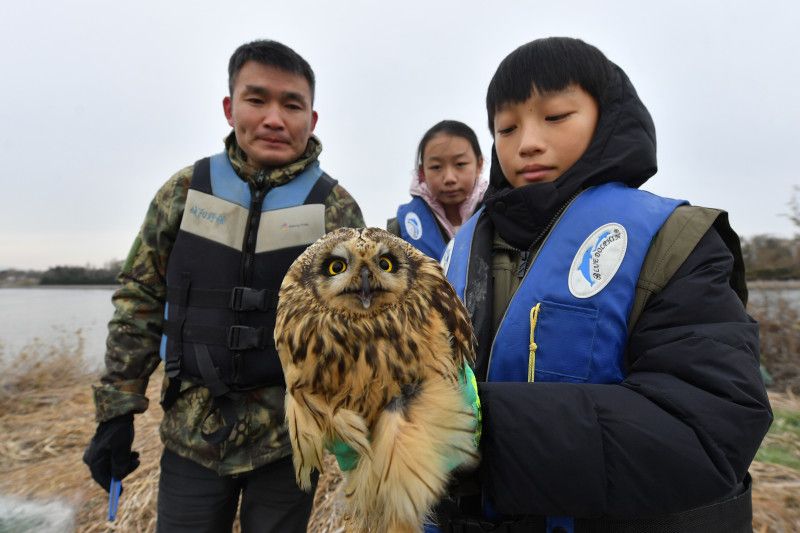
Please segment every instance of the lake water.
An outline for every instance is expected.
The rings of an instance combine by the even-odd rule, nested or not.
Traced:
[[[110,299],[116,287],[37,287],[33,288],[0,288],[0,360],[15,356],[25,349],[56,347],[71,351],[77,349],[81,338],[83,341],[83,353],[88,365],[97,369],[103,362],[108,321],[112,318],[113,306]]]
[[[749,290],[749,296],[748,309],[753,311],[759,308],[763,308],[769,317],[779,319],[782,312],[784,301],[795,313],[800,313],[800,285],[796,282],[785,282],[781,284],[770,283],[765,286],[751,287]]]
[[[79,336],[84,340],[83,353],[88,364],[94,368],[99,368],[103,362],[107,324],[113,313],[111,297],[116,287],[37,287],[33,288],[0,288],[0,359],[13,357],[26,348],[38,346],[49,347],[54,346],[68,350],[75,350],[79,343]],[[751,306],[765,305],[784,297],[800,312],[800,287],[796,284],[786,284],[767,288],[755,288],[750,291]]]

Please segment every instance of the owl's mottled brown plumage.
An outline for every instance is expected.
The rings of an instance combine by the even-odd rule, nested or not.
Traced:
[[[335,230],[312,245],[291,266],[281,286],[275,332],[276,346],[283,366],[287,385],[286,412],[299,484],[309,488],[311,469],[322,467],[323,447],[339,438],[361,454],[356,468],[346,473],[348,503],[357,529],[379,531],[416,531],[447,485],[449,462],[472,463],[477,458],[471,439],[476,420],[464,402],[457,379],[463,364],[474,360],[474,341],[467,313],[437,263],[397,237],[377,228]]]

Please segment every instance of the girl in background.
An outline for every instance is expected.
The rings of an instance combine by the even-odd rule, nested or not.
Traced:
[[[483,165],[483,157],[476,134],[470,127],[460,121],[444,120],[431,127],[423,136],[417,150],[417,168],[410,187],[411,201],[398,207],[396,218],[388,220],[387,230],[410,243],[429,256],[439,260],[447,244],[459,228],[474,212],[488,186],[488,181],[480,178]]]

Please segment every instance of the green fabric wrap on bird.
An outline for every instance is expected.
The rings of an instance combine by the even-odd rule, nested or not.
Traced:
[[[465,362],[459,375],[459,382],[464,400],[466,405],[471,408],[475,418],[475,426],[473,436],[473,443],[477,451],[482,431],[482,419],[480,399],[478,395],[478,388],[476,379],[474,373],[469,364]],[[446,467],[448,471],[455,470],[461,464],[461,460],[457,457],[448,457]]]
[[[337,437],[334,441],[326,446],[326,449],[335,456],[340,469],[344,472],[354,469],[358,463],[359,455],[357,451]]]
[[[479,446],[482,428],[482,420],[481,407],[476,378],[469,364],[465,362],[459,375],[459,382],[465,403],[471,408],[476,420],[476,425],[474,430],[473,441],[475,448]],[[359,454],[350,446],[337,437],[330,443],[326,445],[325,449],[335,456],[340,469],[344,472],[354,469],[358,462]],[[457,468],[462,462],[457,458],[448,458],[447,470],[451,471]]]
[[[471,367],[465,362],[460,377],[460,383],[462,387],[462,392],[466,402],[472,408],[476,421],[476,426],[474,434],[474,443],[476,450],[479,446],[482,430],[482,415],[480,399],[478,393],[477,380]]]

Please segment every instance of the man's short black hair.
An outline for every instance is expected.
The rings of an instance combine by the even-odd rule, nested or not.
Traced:
[[[613,71],[613,65],[599,49],[578,39],[563,37],[551,37],[532,41],[517,48],[501,62],[489,85],[486,100],[489,130],[494,134],[494,115],[502,105],[522,103],[528,99],[534,90],[540,93],[561,90],[573,84],[577,84],[594,98],[600,107],[601,112],[606,89]]]
[[[282,43],[272,40],[257,40],[239,46],[232,55],[229,61],[228,71],[229,75],[229,92],[232,97],[236,76],[247,61],[254,61],[264,65],[273,67],[302,76],[306,79],[310,87],[311,99],[313,104],[315,89],[315,78],[314,73],[307,61],[292,49]]]

